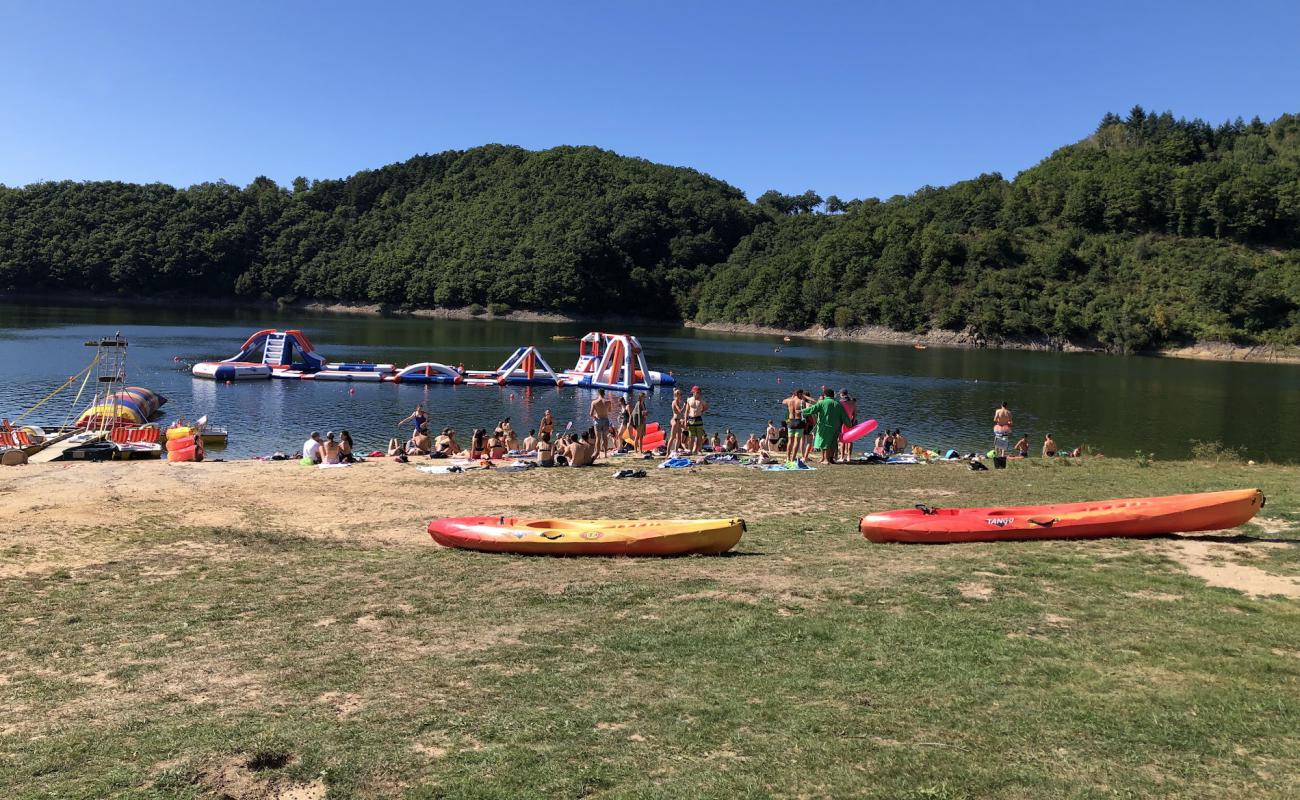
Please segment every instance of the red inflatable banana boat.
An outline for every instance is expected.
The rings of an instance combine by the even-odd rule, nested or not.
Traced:
[[[860,520],[859,529],[865,538],[874,542],[938,543],[1149,536],[1171,533],[1229,529],[1247,522],[1264,506],[1264,496],[1258,488],[1220,492],[1033,506],[982,508],[931,508],[926,506],[867,515]]]

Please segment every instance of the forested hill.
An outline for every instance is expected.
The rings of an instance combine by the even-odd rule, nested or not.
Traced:
[[[1200,338],[1300,344],[1300,116],[1215,126],[1134,108],[1125,119],[1108,114],[1090,137],[1063,148],[1010,182],[995,174],[882,202],[768,192],[752,204],[735,188],[690,169],[667,167],[593,148],[564,147],[538,152],[497,145],[420,157],[341,180],[299,181],[287,188],[261,177],[245,188],[215,182],[181,189],[159,184],[53,182],[0,190],[0,291],[93,291],[132,296],[178,292],[212,297],[367,301],[410,308],[500,304],[519,309],[754,323],[782,327],[884,325],[909,332],[937,328],[978,331],[989,337],[1043,337],[1130,350]]]
[[[741,243],[706,287],[697,313],[700,319],[749,322],[798,329],[814,324],[843,327],[875,323],[899,330],[972,329],[991,337],[1047,337],[1058,341],[1097,342],[1119,352],[1202,338],[1300,344],[1300,117],[1285,115],[1270,124],[1238,122],[1217,126],[1134,110],[1124,119],[1108,114],[1091,137],[1059,150],[1009,183],[997,174],[889,200],[842,203],[832,197],[817,214],[819,199],[768,194],[758,200],[775,223],[762,225]]]
[[[183,189],[157,184],[51,182],[0,191],[0,289],[65,289],[139,295],[178,291],[222,297],[339,299],[376,302],[399,307],[447,307],[499,303],[518,308],[601,313],[628,313],[679,318],[709,274],[764,217],[736,188],[689,169],[667,167],[589,147],[562,147],[540,152],[494,145],[416,158],[340,180],[298,181],[289,189],[261,177],[244,188],[213,182]]]

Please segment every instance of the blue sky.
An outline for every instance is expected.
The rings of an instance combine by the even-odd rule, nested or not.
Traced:
[[[1126,112],[1133,104],[1213,121],[1300,111],[1300,2],[956,2],[824,3],[620,2],[368,3],[296,2],[23,2],[0,0],[0,182],[10,186],[54,179],[160,181],[181,185],[220,179],[243,185],[261,173],[287,185],[295,176],[338,177],[419,154],[501,141],[539,149],[561,144],[591,144],[660,162],[697,168],[742,188],[752,199],[768,188],[849,197],[889,196],[998,170],[1009,177],[1092,130],[1104,111]]]

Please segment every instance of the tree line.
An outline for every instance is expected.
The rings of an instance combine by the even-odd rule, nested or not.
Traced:
[[[737,188],[690,169],[664,166],[590,147],[561,147],[539,152],[498,145],[422,156],[339,180],[295,180],[289,188],[260,177],[244,188],[213,182],[180,189],[160,184],[50,182],[0,190],[0,290],[91,291],[133,296],[176,292],[230,298],[351,300],[402,308],[490,305],[581,313],[753,323],[781,327],[884,325],[900,331],[963,329],[991,337],[1038,337],[1127,351],[1197,339],[1300,344],[1300,116],[1211,124],[1133,108],[1125,118],[1109,113],[1086,139],[1062,148],[1010,181],[996,174],[882,200],[766,192],[751,204]]]

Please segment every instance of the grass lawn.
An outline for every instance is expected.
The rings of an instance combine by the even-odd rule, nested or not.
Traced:
[[[65,535],[108,550],[92,561],[0,579],[0,798],[193,797],[471,797],[1292,798],[1300,795],[1300,600],[1213,586],[1188,572],[1187,559],[1224,574],[1300,575],[1300,468],[1104,460],[1072,464],[1021,463],[1004,472],[969,473],[958,465],[836,468],[803,474],[759,474],[723,466],[614,482],[606,469],[433,477],[394,471],[393,489],[430,510],[409,520],[409,541],[312,536],[311,515],[241,519],[225,527],[139,517],[125,529],[89,518]],[[1004,504],[1158,494],[1249,486],[1264,488],[1269,504],[1242,537],[925,546],[871,545],[855,532],[859,514],[921,502],[942,506]],[[621,507],[647,516],[746,516],[751,529],[731,556],[664,560],[526,558],[441,550],[422,531],[430,516],[454,512],[609,516]]]

